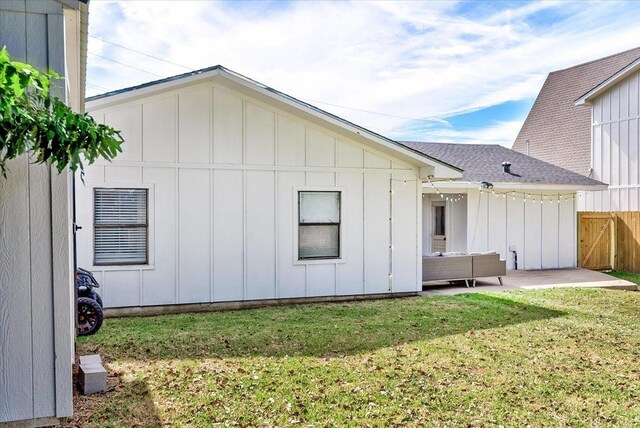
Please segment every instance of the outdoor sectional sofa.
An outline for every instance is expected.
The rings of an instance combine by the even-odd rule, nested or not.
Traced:
[[[506,276],[506,261],[500,259],[499,254],[495,252],[473,253],[454,252],[444,253],[437,252],[423,257],[422,262],[423,282],[442,280],[452,281],[457,280],[464,280],[467,287],[469,287],[469,281],[471,281],[474,288],[476,284],[476,278],[489,277],[498,277],[500,284],[503,285],[502,276]]]

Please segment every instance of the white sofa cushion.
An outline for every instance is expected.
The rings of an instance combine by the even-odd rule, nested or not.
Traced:
[[[466,252],[446,252],[441,254],[444,257],[452,257],[467,256],[470,254]]]

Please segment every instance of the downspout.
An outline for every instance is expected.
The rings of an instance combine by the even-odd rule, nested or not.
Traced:
[[[72,194],[72,234],[73,256],[73,278],[74,284],[73,288],[74,298],[73,302],[74,308],[74,312],[76,315],[74,318],[74,323],[75,327],[74,331],[77,337],[78,329],[78,324],[77,309],[75,309],[77,305],[78,293],[77,287],[75,285],[75,280],[78,266],[77,263],[77,231],[83,228],[77,225],[76,206],[76,173],[71,170],[72,178],[72,184],[71,188]]]
[[[71,171],[72,177],[72,214],[72,220],[73,242],[73,270],[75,275],[78,267],[77,264],[77,231],[83,228],[77,225],[76,206],[76,176],[75,172]]]
[[[388,268],[388,293],[393,291],[393,239],[394,238],[393,233],[393,179],[390,175],[389,184],[389,247],[388,251],[389,255]],[[403,182],[406,184],[406,181]]]

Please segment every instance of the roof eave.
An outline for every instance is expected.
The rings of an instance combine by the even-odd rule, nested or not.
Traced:
[[[132,87],[109,92],[86,98],[86,104],[88,109],[104,108],[121,102],[127,101],[153,93],[183,85],[187,85],[195,81],[216,76],[220,71],[220,66],[216,65],[202,70],[201,72],[196,74],[186,73],[182,75],[174,76],[175,78],[160,79]]]
[[[564,184],[542,183],[527,183],[505,182],[491,182],[493,189],[510,190],[534,190],[551,191],[555,190],[560,191],[599,191],[608,189],[608,185],[603,183],[597,184]],[[483,181],[454,181],[448,182],[447,181],[437,183],[437,187],[443,189],[478,189]],[[424,183],[422,187],[430,187],[431,183]]]
[[[595,87],[575,101],[574,105],[578,106],[587,105],[591,105],[593,100],[608,90],[615,85],[640,69],[640,57],[617,72]]]
[[[115,91],[88,98],[86,104],[88,110],[108,107],[115,104],[136,99],[153,93],[188,85],[196,81],[208,79],[224,79],[228,82],[232,82],[234,88],[249,90],[259,94],[269,99],[274,99],[285,105],[328,123],[347,132],[356,140],[361,139],[372,140],[384,150],[391,152],[399,158],[419,167],[424,167],[428,169],[428,175],[432,175],[437,177],[458,178],[462,176],[463,170],[447,163],[404,146],[399,143],[371,131],[272,88],[218,65],[202,70],[196,74],[188,73],[122,90]]]
[[[269,87],[221,66],[219,70],[220,74],[239,85],[261,93],[270,98],[275,98],[292,107],[303,111],[308,114],[333,124],[350,132],[355,138],[359,136],[372,140],[412,161],[419,166],[434,166],[433,176],[460,178],[463,173],[462,169],[417,151],[369,130],[286,94]]]

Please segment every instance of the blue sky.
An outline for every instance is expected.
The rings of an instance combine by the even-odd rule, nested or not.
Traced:
[[[640,45],[640,1],[579,2],[309,2],[186,2],[158,2],[144,1],[109,2],[91,1],[87,88],[88,96],[217,64],[222,65],[391,138],[411,140],[474,143],[493,143],[510,146],[548,73]]]

